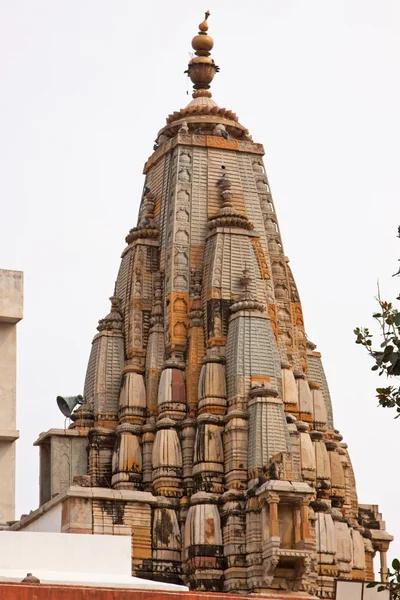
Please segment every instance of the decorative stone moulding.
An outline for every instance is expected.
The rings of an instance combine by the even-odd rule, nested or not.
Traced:
[[[200,374],[198,389],[198,399],[199,397],[198,410],[199,414],[208,413],[218,415],[225,415],[227,403],[226,377],[224,363],[219,359],[213,359],[210,357],[204,359]]]
[[[184,550],[184,555],[186,563],[186,577],[194,589],[210,589],[221,590],[224,562],[222,533],[220,515],[216,503],[217,499],[214,495],[198,492],[192,496],[192,505],[189,509],[185,525]]]
[[[220,493],[224,491],[223,483],[224,465],[224,456],[222,438],[222,434],[223,428],[220,420],[217,416],[203,414],[198,417],[197,424],[197,428],[194,449],[194,453],[192,475],[195,483],[198,490],[207,492]]]
[[[176,431],[174,428],[175,422],[171,419],[165,418],[159,420],[157,424],[157,431],[153,447],[152,455],[153,473],[153,483],[155,491],[159,495],[164,495],[168,497],[180,497],[183,491],[181,486],[182,468],[182,456],[180,442]]]
[[[184,418],[186,414],[186,402],[185,385],[182,370],[175,368],[171,368],[167,367],[162,371],[159,383],[158,400],[158,410],[160,418],[167,417],[176,420],[180,420]]]

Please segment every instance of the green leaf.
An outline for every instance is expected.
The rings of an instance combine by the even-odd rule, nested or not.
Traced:
[[[378,582],[370,582],[365,586],[368,588],[373,588],[377,586],[378,584]]]
[[[385,349],[383,357],[384,362],[385,361],[387,361],[389,356],[391,355],[394,349],[393,345],[390,344],[386,346]]]
[[[400,375],[400,361],[397,361],[390,369],[390,374],[393,375],[397,376]]]
[[[386,587],[382,585],[378,587],[377,590],[378,592],[383,591],[387,588]]]
[[[392,562],[392,567],[395,571],[399,571],[400,569],[400,563],[399,559],[395,558]]]

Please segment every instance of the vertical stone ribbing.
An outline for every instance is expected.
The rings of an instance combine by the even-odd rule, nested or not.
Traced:
[[[110,313],[103,319],[99,321],[98,332],[93,341],[92,351],[85,383],[86,403],[93,409],[94,421],[94,426],[89,433],[89,461],[88,470],[93,486],[110,485],[112,472],[112,457],[115,439],[115,432],[118,422],[118,400],[124,362],[122,319],[120,312],[120,300],[112,296],[111,301],[112,305]]]
[[[124,381],[120,396],[119,417],[119,424],[116,431],[117,437],[113,460],[113,469],[112,486],[118,489],[142,489],[142,469],[143,465],[141,441],[142,426],[145,420],[146,412],[146,395],[143,374],[137,371],[135,367],[129,366],[124,369]]]
[[[291,445],[285,416],[281,399],[277,398],[279,392],[267,387],[255,387],[250,391],[248,404],[249,412],[249,479],[255,479],[262,473],[263,469],[268,463],[273,456],[280,453],[291,452]]]
[[[321,354],[316,351],[316,345],[309,341],[307,343],[308,373],[309,378],[319,384],[325,403],[327,414],[327,424],[330,431],[334,431],[334,425],[332,403],[330,393],[321,358]]]

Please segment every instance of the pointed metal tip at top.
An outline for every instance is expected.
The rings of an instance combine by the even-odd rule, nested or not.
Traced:
[[[207,21],[209,16],[210,16],[210,12],[208,9],[205,13],[205,19],[200,23],[199,28],[200,32],[198,33],[205,33],[208,29],[208,25]]]

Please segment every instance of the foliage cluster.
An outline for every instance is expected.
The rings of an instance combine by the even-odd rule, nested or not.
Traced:
[[[377,347],[373,348],[373,336],[368,328],[363,328],[357,327],[354,331],[356,338],[356,343],[364,346],[374,361],[372,368],[373,371],[379,371],[379,376],[384,375],[390,378],[400,376],[400,312],[391,302],[387,302],[381,299],[380,294],[378,294],[377,300],[379,307],[379,311],[373,314],[373,318],[379,323],[382,343]],[[397,413],[396,418],[400,417],[400,388],[397,384],[384,387],[380,387],[376,389],[379,405],[386,408],[395,408]],[[400,268],[399,270],[394,276],[400,276]],[[400,301],[400,295],[395,300]],[[399,233],[398,237],[400,237],[400,226]]]
[[[400,562],[396,557],[392,562],[392,571],[388,571],[388,581],[385,583],[374,582],[370,582],[365,586],[368,588],[372,588],[377,587],[378,592],[386,590],[390,591],[390,596],[391,600],[400,600]]]

